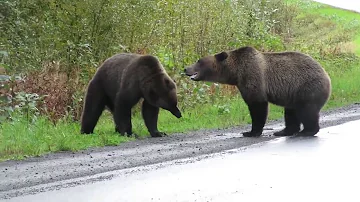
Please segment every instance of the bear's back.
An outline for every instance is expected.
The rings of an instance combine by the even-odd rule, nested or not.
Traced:
[[[100,84],[105,92],[109,97],[111,100],[115,100],[115,95],[119,88],[122,80],[123,75],[128,67],[133,63],[133,61],[140,57],[140,55],[131,53],[122,53],[114,55],[113,56],[105,60],[100,66],[97,71],[92,80]],[[132,78],[127,78],[130,79]]]
[[[321,65],[309,56],[301,53],[295,52],[284,52],[282,53],[265,53],[264,56],[266,66],[265,73],[266,81],[280,85],[290,84],[300,85],[309,80],[316,79],[322,79],[325,74],[326,74],[324,70]]]
[[[324,92],[317,92],[327,88],[330,82],[327,74],[318,62],[309,56],[298,52],[283,52],[279,53],[264,53],[264,57],[266,62],[266,68],[264,75],[267,97],[273,103],[281,105],[290,105],[294,104],[301,99],[304,99],[305,92],[318,93],[320,94]]]
[[[129,53],[121,53],[113,56],[104,61],[102,65],[99,68],[97,72],[98,73],[107,78],[108,79],[117,76],[116,74],[120,74],[132,63],[134,59],[136,59],[140,57],[140,55]]]

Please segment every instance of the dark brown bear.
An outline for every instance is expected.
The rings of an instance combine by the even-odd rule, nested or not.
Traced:
[[[132,135],[131,113],[131,109],[141,98],[145,98],[142,104],[142,113],[145,124],[152,137],[159,137],[167,134],[158,131],[157,125],[159,108],[166,109],[179,119],[181,117],[181,113],[177,107],[177,92],[176,85],[166,72],[156,57],[149,55],[141,55],[129,53],[121,53],[108,58],[98,69],[94,77],[89,83],[85,99],[84,107],[81,119],[81,133],[92,133],[97,122],[105,107],[109,109],[113,115],[114,121],[116,125],[115,130],[123,135]]]
[[[331,92],[331,81],[328,75],[318,62],[309,56],[298,52],[281,52],[275,53],[261,52],[251,47],[243,47],[238,49],[219,53],[213,56],[204,57],[200,59],[194,64],[185,69],[185,74],[195,81],[206,81],[222,83],[223,84],[236,85],[248,107],[252,121],[252,127],[251,131],[243,133],[245,137],[261,136],[267,118],[268,110],[268,102],[285,107],[285,129],[274,133],[275,136],[290,136],[296,134],[302,136],[312,136],[318,133],[319,129],[319,113],[321,109],[327,101]],[[304,129],[300,132],[300,125],[302,122]]]

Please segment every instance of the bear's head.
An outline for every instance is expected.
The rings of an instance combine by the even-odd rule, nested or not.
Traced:
[[[190,77],[192,80],[197,81],[201,81],[218,82],[222,83],[224,82],[222,78],[227,68],[227,65],[226,60],[228,57],[228,53],[226,52],[222,52],[211,56],[207,56],[199,59],[196,63],[189,66],[184,70],[186,75]]]
[[[183,116],[177,106],[178,102],[177,97],[177,90],[175,82],[167,75],[167,74],[163,73],[153,77],[152,82],[148,83],[147,90],[148,91],[143,94],[145,94],[145,98],[151,105],[162,108],[169,111],[175,116],[180,119]]]

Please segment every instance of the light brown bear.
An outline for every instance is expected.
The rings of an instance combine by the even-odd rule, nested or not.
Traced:
[[[181,113],[177,106],[177,91],[175,83],[168,75],[156,57],[149,55],[142,55],[130,53],[121,53],[108,58],[98,69],[95,75],[89,83],[85,98],[84,107],[81,119],[81,133],[92,134],[96,124],[105,107],[109,109],[113,115],[114,121],[116,125],[115,130],[123,135],[132,135],[131,109],[141,98],[145,98],[142,104],[142,113],[145,124],[149,132],[152,137],[160,137],[167,134],[158,131],[157,125],[159,108],[166,109],[179,119],[181,117]]]
[[[248,107],[252,121],[252,130],[242,134],[246,137],[253,137],[261,135],[267,118],[268,110],[268,102],[284,107],[285,127],[283,130],[274,133],[275,136],[290,136],[296,134],[300,136],[312,136],[318,133],[320,128],[319,123],[319,112],[329,98],[331,91],[331,81],[328,75],[318,62],[309,56],[298,52],[261,52],[252,47],[242,47],[238,49],[219,53],[214,55],[201,58],[194,64],[185,69],[185,74],[195,81],[204,81],[215,82],[237,86],[244,100]],[[299,133],[301,122],[304,127]]]

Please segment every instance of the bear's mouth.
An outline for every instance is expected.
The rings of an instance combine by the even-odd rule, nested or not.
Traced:
[[[197,79],[199,74],[197,73],[199,72],[195,72],[195,73],[191,75],[187,75],[190,76],[191,81],[192,80],[196,80]]]

